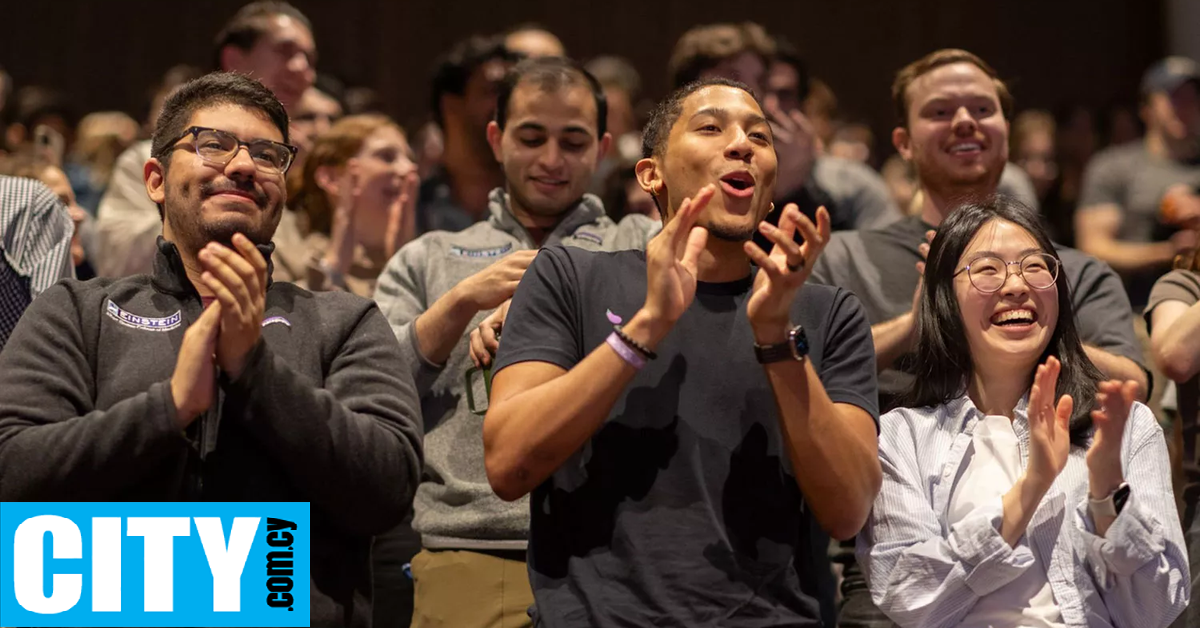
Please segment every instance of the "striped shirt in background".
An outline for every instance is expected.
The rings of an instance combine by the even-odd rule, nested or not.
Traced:
[[[0,176],[0,348],[1,350],[24,310],[38,294],[61,279],[74,276],[70,247],[74,228],[68,210],[48,188],[40,182],[32,179]]]
[[[857,555],[867,574],[873,600],[894,621],[905,627],[957,626],[980,597],[990,595],[1036,564],[1048,565],[1047,576],[1067,626],[1090,627],[1133,626],[1147,628],[1167,626],[1187,605],[1189,596],[1188,563],[1173,495],[1165,438],[1149,408],[1136,402],[1127,422],[1122,449],[1122,465],[1132,494],[1103,539],[1095,535],[1088,506],[1088,474],[1085,448],[1072,447],[1066,467],[1043,498],[1018,546],[1010,547],[999,534],[1003,506],[999,498],[950,527],[945,519],[953,487],[970,460],[973,432],[984,416],[966,396],[933,408],[897,409],[880,418],[879,453],[883,470],[883,484],[867,524],[858,539]],[[1013,427],[1018,436],[1022,465],[1027,465],[1030,442],[1025,399],[1015,408]]]

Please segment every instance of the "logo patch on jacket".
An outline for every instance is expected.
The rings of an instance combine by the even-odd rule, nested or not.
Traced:
[[[578,231],[573,234],[575,238],[590,241],[598,245],[603,245],[603,238],[596,234],[584,231]]]
[[[281,316],[274,316],[266,318],[262,321],[261,326],[265,327],[271,324],[282,324],[290,328],[292,324],[285,317]]]
[[[107,315],[123,325],[133,328],[159,332],[166,331],[179,327],[182,319],[180,310],[169,316],[156,318],[140,316],[126,311],[122,309],[109,299],[106,307]]]
[[[501,256],[513,249],[512,242],[502,246],[479,249],[471,249],[453,245],[450,249],[450,254],[454,256],[472,258],[492,258]]]

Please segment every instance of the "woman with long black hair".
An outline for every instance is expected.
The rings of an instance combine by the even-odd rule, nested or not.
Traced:
[[[880,452],[884,482],[858,546],[875,603],[901,626],[1139,626],[1166,626],[1188,604],[1188,565],[1172,493],[1165,439],[1151,411],[1136,400],[1135,382],[1106,381],[1086,356],[1075,327],[1069,289],[1054,248],[1033,210],[1000,196],[960,207],[943,222],[928,254],[918,312],[918,376],[906,407],[881,417]]]

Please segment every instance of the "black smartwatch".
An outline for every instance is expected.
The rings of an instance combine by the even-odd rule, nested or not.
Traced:
[[[1122,482],[1113,492],[1104,498],[1099,500],[1093,500],[1089,498],[1089,506],[1093,516],[1102,516],[1115,517],[1119,515],[1129,498],[1131,491],[1130,487],[1128,483]]]
[[[769,345],[760,345],[756,343],[754,347],[756,357],[759,363],[765,364],[788,360],[803,361],[809,353],[809,343],[802,326],[796,325],[788,330],[786,341]]]

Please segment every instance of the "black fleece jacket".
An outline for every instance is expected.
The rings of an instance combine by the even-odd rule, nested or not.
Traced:
[[[371,536],[398,524],[411,506],[422,463],[419,401],[395,335],[373,302],[344,292],[311,293],[286,282],[268,285],[262,335],[238,380],[219,375],[219,391],[211,409],[185,431],[179,430],[169,384],[185,329],[202,314],[202,301],[187,278],[176,247],[160,238],[154,274],[86,281],[67,280],[48,289],[28,308],[0,356],[0,501],[298,501],[311,503],[311,626],[369,626],[371,614]],[[260,247],[268,259],[274,247]]]

